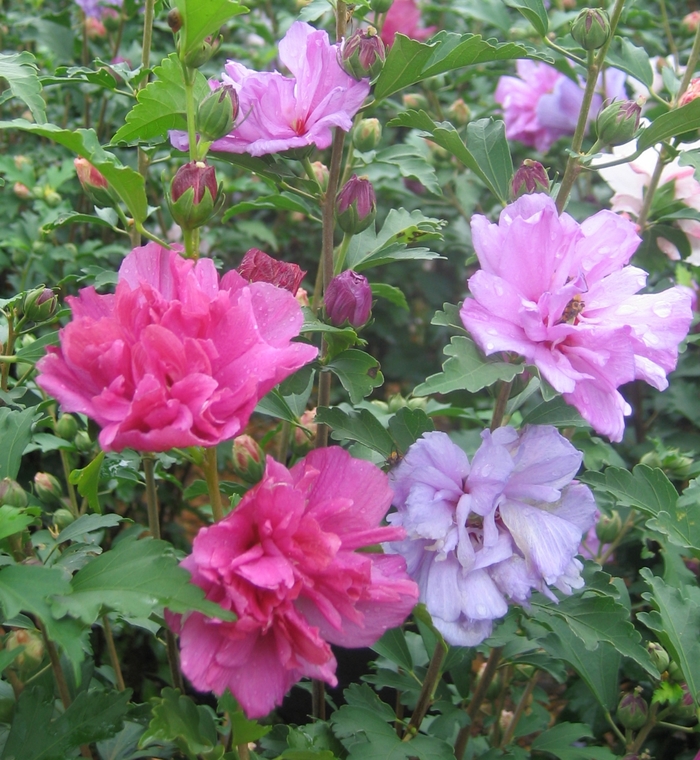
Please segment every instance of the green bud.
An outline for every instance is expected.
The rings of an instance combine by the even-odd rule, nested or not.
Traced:
[[[452,103],[448,109],[447,114],[450,120],[451,121],[458,126],[464,126],[470,122],[471,114],[469,107],[462,98],[458,98]]]
[[[617,718],[621,725],[625,728],[633,730],[639,730],[646,724],[648,716],[648,706],[646,702],[640,695],[637,688],[634,693],[625,694],[620,701],[617,710]]]
[[[596,50],[604,46],[609,38],[611,33],[610,21],[607,13],[604,9],[584,9],[574,21],[572,25],[571,32],[573,39],[585,50]]]
[[[223,36],[219,35],[215,37],[209,36],[206,38],[198,49],[189,52],[184,58],[184,63],[191,68],[199,68],[209,61],[218,50],[223,40]]]
[[[9,478],[4,478],[0,483],[0,504],[20,508],[26,507],[28,503],[28,498],[26,493],[22,487],[16,481]]]
[[[239,106],[238,96],[234,88],[230,85],[224,85],[209,93],[203,100],[198,109],[196,119],[196,130],[202,138],[210,142],[217,140],[229,134],[233,129]]]
[[[367,118],[361,120],[353,130],[353,142],[354,146],[358,151],[365,152],[375,149],[381,140],[382,128],[378,119],[374,118]]]
[[[88,432],[84,430],[80,430],[75,436],[74,442],[77,449],[82,453],[86,453],[92,450],[93,446],[93,442]]]
[[[232,451],[233,457],[233,469],[236,475],[246,482],[253,484],[257,483],[262,479],[265,468],[265,455],[262,449],[252,437],[244,434],[235,438],[233,441]]]
[[[641,106],[635,101],[614,101],[607,106],[601,109],[596,118],[595,127],[598,140],[606,145],[617,146],[629,142],[635,135],[639,127],[641,114]]]
[[[66,441],[73,441],[78,431],[78,424],[74,416],[70,414],[62,414],[59,418],[56,424],[56,435]]]
[[[65,508],[60,508],[55,511],[52,517],[54,526],[60,531],[67,527],[75,521],[75,517],[71,511]]]
[[[615,540],[618,536],[622,527],[622,522],[619,513],[614,509],[610,516],[602,515],[595,527],[597,537],[603,544],[610,543]]]
[[[24,300],[22,310],[27,319],[36,322],[42,322],[51,317],[55,312],[57,305],[57,298],[51,289],[41,287],[32,290],[28,292]]]
[[[47,504],[62,504],[63,491],[61,484],[53,475],[44,472],[40,472],[35,475],[34,480],[35,490],[38,497],[42,501]]]
[[[668,669],[670,661],[669,655],[663,647],[659,643],[651,641],[647,645],[647,650],[653,663],[659,672],[662,673]]]

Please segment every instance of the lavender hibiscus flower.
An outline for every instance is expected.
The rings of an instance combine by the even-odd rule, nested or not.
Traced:
[[[467,455],[442,432],[427,433],[413,445],[391,477],[397,511],[386,518],[391,524],[405,528],[408,539],[387,544],[384,549],[405,556],[409,575],[419,584],[420,596],[445,639],[453,645],[475,646],[491,633],[493,621],[507,613],[508,601],[526,604],[533,588],[556,600],[548,584],[566,593],[583,585],[580,562],[575,558],[582,536],[595,522],[596,506],[589,488],[573,480],[583,457],[553,426],[530,426],[519,433],[510,426],[482,433],[483,442],[470,464]]]

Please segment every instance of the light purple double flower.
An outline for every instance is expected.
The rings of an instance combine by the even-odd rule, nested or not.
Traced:
[[[327,33],[302,22],[294,22],[279,44],[279,59],[293,76],[289,78],[278,72],[256,72],[235,61],[228,61],[222,77],[223,83],[234,86],[239,98],[239,116],[237,125],[231,133],[212,144],[211,150],[259,156],[314,145],[321,149],[329,147],[332,140],[332,127],[338,127],[345,131],[351,130],[353,118],[362,105],[370,90],[369,79],[358,81],[343,71],[338,62],[338,47],[330,43]],[[187,150],[187,134],[173,131],[171,138],[173,145],[180,150]]]
[[[502,105],[507,137],[544,152],[559,138],[574,133],[583,100],[584,91],[582,86],[547,64],[526,60],[520,60],[516,63],[518,77],[504,76],[499,79],[494,100]],[[601,78],[598,89],[605,94],[607,100],[626,98],[624,87],[625,73],[616,69],[606,69]],[[596,93],[590,109],[589,120],[593,119],[603,103],[603,95]]]
[[[510,426],[482,433],[483,442],[470,463],[466,454],[443,432],[427,433],[410,448],[403,461],[390,476],[395,493],[394,504],[398,511],[387,518],[392,525],[404,527],[409,538],[384,545],[385,551],[405,556],[409,574],[418,584],[421,596],[437,628],[451,645],[475,646],[491,634],[493,621],[505,615],[510,601],[525,605],[534,589],[556,601],[549,584],[567,594],[583,585],[580,561],[575,558],[583,535],[594,524],[597,508],[589,488],[573,480],[583,456],[552,426],[530,426],[519,432]]]

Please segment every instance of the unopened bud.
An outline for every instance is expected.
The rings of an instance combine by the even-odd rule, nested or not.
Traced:
[[[35,475],[34,480],[35,490],[38,497],[46,504],[61,504],[63,493],[60,482],[50,473],[40,472]]]
[[[614,509],[610,516],[602,515],[595,527],[596,534],[598,538],[603,544],[610,543],[616,539],[619,535],[622,527],[622,522],[619,513]]]
[[[571,32],[573,39],[585,50],[596,50],[604,46],[610,36],[611,32],[610,21],[607,12],[601,9],[591,9],[590,8],[582,11],[574,21],[572,25]]]
[[[103,8],[102,13],[102,19],[106,29],[112,32],[116,32],[119,28],[121,24],[121,18],[120,13],[114,8]]]
[[[40,322],[50,318],[55,312],[57,305],[57,298],[51,289],[40,287],[27,293],[24,300],[22,310],[27,319],[36,322]]]
[[[685,92],[680,97],[677,105],[682,106],[700,97],[700,77],[692,79]]]
[[[402,96],[403,105],[408,109],[419,110],[427,108],[428,103],[426,98],[424,95],[417,93],[407,93]]]
[[[263,451],[256,441],[250,436],[245,434],[234,438],[232,450],[233,456],[233,469],[236,475],[246,482],[253,484],[258,482],[262,479],[265,468],[265,455]]]
[[[66,441],[73,441],[78,431],[78,424],[75,418],[72,414],[64,413],[59,418],[56,424],[56,435]]]
[[[622,698],[619,703],[617,710],[617,718],[623,727],[633,730],[639,730],[646,724],[648,716],[648,706],[645,700],[636,692],[625,694]]]
[[[372,297],[371,287],[364,276],[351,270],[346,270],[331,280],[324,295],[325,310],[329,320],[334,325],[340,327],[348,324],[355,328],[359,328],[366,324],[371,315]]]
[[[69,510],[65,508],[59,508],[53,513],[52,518],[55,528],[60,532],[75,521],[75,515]]]
[[[518,198],[524,194],[545,192],[549,192],[549,179],[546,171],[543,165],[536,161],[529,159],[525,159],[522,164],[513,177],[512,186],[513,197]]]
[[[277,260],[260,250],[253,248],[246,252],[242,261],[236,271],[245,279],[251,282],[266,282],[286,290],[295,295],[306,272],[296,264]]]
[[[687,31],[691,33],[696,33],[697,29],[700,24],[700,10],[696,10],[686,15],[682,20],[681,24]]]
[[[18,199],[25,200],[32,198],[33,194],[27,186],[20,182],[15,182],[13,186],[13,192]]]
[[[340,64],[347,74],[358,80],[369,77],[372,81],[379,76],[384,65],[386,54],[384,43],[374,27],[370,26],[367,30],[362,29],[357,31],[350,37],[344,40],[339,52]]]
[[[355,148],[362,152],[366,152],[375,149],[381,140],[382,130],[379,120],[375,118],[367,118],[361,120],[354,129],[353,134],[353,143]]]
[[[469,123],[471,116],[471,112],[468,106],[462,98],[458,98],[452,103],[448,109],[447,114],[451,122],[452,122],[458,126],[464,126]]]
[[[42,196],[47,205],[53,208],[57,206],[61,202],[62,198],[60,194],[51,186],[48,185],[43,188]]]
[[[201,226],[211,219],[217,210],[217,203],[219,192],[214,168],[201,161],[191,161],[179,168],[172,181],[170,189],[169,206],[174,221],[184,229],[191,230]]]
[[[203,139],[212,142],[229,134],[232,130],[238,113],[239,105],[238,94],[232,85],[224,85],[210,92],[202,101],[197,112],[196,123],[196,129]]]
[[[329,177],[329,170],[326,165],[319,161],[316,161],[311,164],[314,175],[320,187],[324,191],[327,189]]]
[[[629,142],[635,135],[639,127],[641,114],[641,105],[635,101],[628,100],[626,101],[614,101],[607,106],[601,109],[596,118],[596,133],[599,141],[607,145],[616,146]]]
[[[76,448],[81,452],[85,453],[89,452],[93,449],[94,443],[90,436],[88,432],[84,430],[80,430],[76,435],[74,440]]]
[[[349,234],[356,234],[368,228],[374,221],[376,214],[376,196],[372,185],[368,178],[353,175],[339,192],[336,201],[336,217],[341,230]]]
[[[5,478],[0,481],[0,504],[20,508],[26,507],[28,503],[28,498],[26,493],[22,487],[16,481],[9,478]]]
[[[669,654],[666,651],[659,643],[651,641],[647,645],[647,650],[653,663],[659,672],[662,673],[666,671],[669,666],[670,660]]]
[[[104,38],[108,34],[105,26],[100,19],[92,16],[85,17],[85,28],[87,36],[91,40]]]
[[[208,36],[197,50],[194,50],[185,56],[184,63],[191,68],[199,68],[209,61],[218,50],[223,40],[222,35],[217,35],[216,37]]]
[[[40,664],[43,659],[45,650],[42,638],[38,632],[22,629],[13,629],[8,635],[5,641],[5,649],[11,651],[19,647],[24,647],[24,651],[15,658],[14,663],[21,668],[31,667],[35,667]]]
[[[171,30],[175,34],[182,28],[183,24],[183,20],[182,16],[180,12],[177,8],[173,8],[168,12],[167,17],[167,23]]]
[[[109,191],[109,184],[105,177],[86,159],[80,157],[73,160],[78,178],[83,189],[95,206],[110,207],[113,205],[113,199]]]

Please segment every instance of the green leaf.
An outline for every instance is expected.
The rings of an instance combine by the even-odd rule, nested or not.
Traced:
[[[94,623],[105,607],[128,617],[147,617],[155,610],[166,606],[175,613],[186,613],[193,610],[225,620],[232,620],[236,617],[212,602],[205,600],[203,590],[190,582],[190,574],[179,566],[172,547],[165,541],[145,539],[135,540],[124,539],[96,558],[76,573],[71,582],[72,593],[64,595],[53,604],[57,614],[69,613],[89,624]]]
[[[252,200],[247,200],[236,204],[227,209],[222,218],[222,222],[226,222],[231,218],[242,213],[253,210],[270,210],[293,211],[300,212],[308,216],[311,213],[310,208],[296,196],[290,193],[283,193],[279,194],[258,197]]]
[[[367,353],[356,349],[349,349],[337,355],[325,366],[337,376],[350,397],[352,403],[357,404],[375,388],[381,386],[385,380],[379,368],[380,366],[376,359]]]
[[[408,304],[405,296],[400,288],[390,285],[382,283],[372,283],[371,286],[372,295],[379,298],[384,298],[400,308],[408,310]]]
[[[36,518],[25,513],[24,510],[8,505],[3,504],[0,508],[0,540],[20,532],[35,522]]]
[[[153,69],[154,80],[137,93],[137,103],[126,116],[126,122],[113,137],[112,144],[151,140],[155,138],[166,138],[169,130],[186,130],[186,99],[183,72],[177,53],[172,53]],[[200,102],[210,91],[206,78],[197,70],[194,79],[194,97],[196,103]]]
[[[383,656],[407,671],[412,672],[414,666],[412,657],[405,638],[406,637],[401,627],[387,630],[383,636],[376,642],[371,647],[374,651]]]
[[[58,331],[53,331],[41,336],[35,341],[21,348],[16,354],[17,359],[23,362],[35,363],[44,356],[46,347],[53,345],[58,345],[59,341],[59,335]]]
[[[178,9],[182,17],[182,27],[179,33],[179,45],[180,55],[183,60],[188,55],[199,50],[207,37],[211,35],[217,35],[222,25],[239,14],[246,13],[248,9],[235,0],[174,0],[173,7]]]
[[[389,434],[373,414],[366,409],[362,409],[347,413],[338,408],[318,407],[316,417],[316,422],[328,425],[331,429],[333,439],[339,441],[349,440],[356,441],[381,454],[384,458],[388,458],[392,452],[394,444]]]
[[[418,150],[415,146],[404,143],[391,146],[378,151],[371,162],[367,166],[367,171],[363,170],[363,174],[367,174],[370,180],[374,180],[374,174],[375,170],[384,171],[382,164],[395,168],[401,177],[418,180],[430,192],[436,195],[442,195],[442,188],[439,182],[434,168]]]
[[[626,38],[616,36],[606,56],[607,63],[616,68],[624,71],[640,81],[648,87],[653,85],[653,73],[648,53],[645,49],[634,45]]]
[[[15,479],[19,471],[22,455],[31,438],[32,425],[37,418],[37,411],[33,408],[29,408],[22,411],[11,410],[3,406],[0,410],[0,440],[2,444],[0,448],[0,479],[5,478]]]
[[[587,725],[582,724],[561,723],[539,735],[532,743],[532,750],[549,753],[562,760],[614,760],[617,756],[609,749],[605,747],[584,747],[571,745],[583,738],[593,738],[593,733]]]
[[[61,531],[56,540],[58,544],[78,538],[92,532],[98,531],[118,525],[124,518],[119,515],[113,514],[104,515],[86,514],[80,517]]]
[[[59,214],[56,218],[51,221],[44,223],[41,228],[42,233],[46,234],[69,224],[89,224],[107,227],[113,229],[115,225],[97,215],[85,214],[71,211]]]
[[[474,393],[500,380],[509,381],[524,371],[525,365],[504,362],[496,358],[484,357],[476,345],[470,338],[463,336],[453,336],[449,345],[444,349],[444,353],[449,357],[443,365],[443,371],[429,377],[412,392],[416,396],[424,396],[435,393],[447,393],[457,390],[467,390]]]
[[[23,101],[29,109],[36,123],[46,123],[45,103],[42,96],[42,87],[38,77],[36,60],[31,53],[24,51],[20,53],[0,53],[0,79],[4,79],[7,83],[13,96]]]
[[[425,433],[434,430],[434,423],[422,409],[411,409],[408,407],[404,407],[393,416],[389,422],[389,431],[395,442],[397,450],[399,454],[405,454],[409,447]]]
[[[700,99],[696,99],[681,107],[670,111],[656,118],[650,126],[642,131],[637,142],[637,149],[641,151],[671,137],[700,129]]]
[[[139,747],[143,748],[158,741],[172,741],[191,758],[211,750],[217,743],[216,727],[211,711],[204,706],[198,706],[189,697],[181,695],[179,690],[167,687],[162,690],[160,700],[153,700],[152,718],[148,728],[139,741]]]
[[[697,588],[689,587],[675,588],[666,584],[661,578],[654,576],[648,568],[641,568],[640,573],[652,591],[641,595],[657,609],[650,612],[641,612],[636,616],[642,623],[655,632],[660,642],[679,666],[686,680],[689,691],[697,706],[700,702],[700,640],[697,635],[700,628],[700,595]]]
[[[506,4],[510,7],[517,9],[532,25],[540,36],[545,36],[549,28],[549,21],[547,13],[542,0],[505,0]]]
[[[692,481],[690,485],[677,500],[676,504],[669,509],[659,511],[657,517],[647,521],[648,527],[666,534],[671,542],[679,546],[700,550],[700,524],[698,512],[698,505],[700,501],[700,484],[697,479]]]
[[[146,197],[144,179],[136,170],[122,165],[114,155],[103,150],[93,129],[64,129],[52,124],[36,124],[20,119],[9,121],[0,121],[0,129],[17,129],[37,134],[64,146],[74,153],[87,159],[100,171],[127,207],[137,224],[142,224],[148,216],[148,205]]]
[[[589,427],[589,423],[585,421],[574,407],[566,403],[562,397],[559,396],[554,399],[540,404],[527,413],[523,419],[523,424],[550,425],[565,427]]]
[[[101,467],[105,456],[105,452],[100,452],[90,464],[83,468],[71,471],[69,479],[72,484],[77,486],[78,491],[82,497],[86,498],[91,509],[97,513],[101,513],[98,492]]]
[[[656,516],[662,511],[668,511],[673,512],[678,496],[676,490],[662,470],[640,464],[635,466],[632,472],[622,468],[610,467],[606,469],[604,473],[588,472],[580,478],[584,482],[615,497],[619,504],[635,508],[648,515]]]
[[[262,725],[256,721],[247,719],[238,702],[227,689],[218,700],[218,711],[228,713],[228,717],[231,723],[232,735],[231,744],[235,746],[256,741],[266,735],[272,730],[272,726],[268,725]]]

